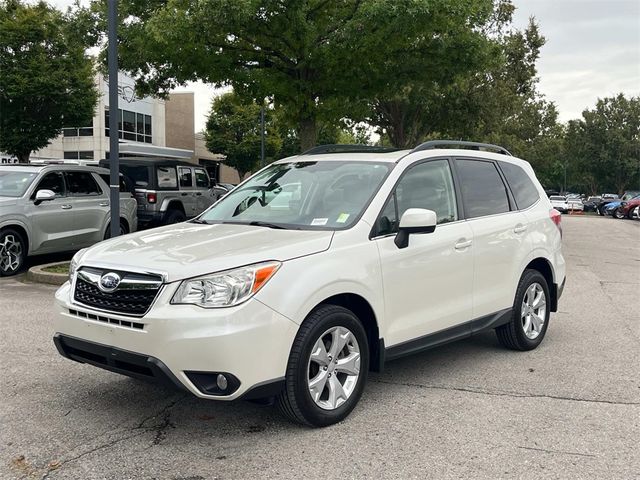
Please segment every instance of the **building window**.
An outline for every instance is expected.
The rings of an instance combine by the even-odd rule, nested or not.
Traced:
[[[65,151],[63,159],[76,160],[94,160],[94,151]]]
[[[93,136],[93,118],[90,126],[86,127],[68,128],[62,128],[62,132],[65,137],[90,136]]]
[[[148,143],[152,143],[152,121],[151,116],[126,110],[118,109],[119,119],[119,139]],[[109,110],[105,108],[105,135],[109,137]]]

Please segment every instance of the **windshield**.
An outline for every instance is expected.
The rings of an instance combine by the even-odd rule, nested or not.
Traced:
[[[0,171],[0,196],[11,197],[21,197],[28,188],[37,174],[31,172],[9,171]]]
[[[327,161],[323,162],[302,162],[275,164],[269,167],[229,193],[220,201],[199,217],[198,221],[204,221],[208,223],[232,223],[262,225],[277,228],[310,229],[339,229],[349,227],[358,219],[394,165],[388,163],[348,161]]]

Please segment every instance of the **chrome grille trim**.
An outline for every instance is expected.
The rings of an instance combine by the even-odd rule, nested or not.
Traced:
[[[125,316],[142,317],[147,313],[157,298],[163,287],[163,277],[158,274],[130,272],[112,268],[82,266],[78,269],[73,280],[73,303],[101,312],[108,312]],[[117,273],[121,279],[120,284],[113,292],[105,292],[99,286],[100,278],[105,274],[110,272]]]

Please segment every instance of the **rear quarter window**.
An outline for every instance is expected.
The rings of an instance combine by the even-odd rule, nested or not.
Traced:
[[[498,162],[504,174],[514,196],[519,209],[526,209],[535,203],[539,198],[539,192],[527,173],[522,168],[517,165],[505,162]]]

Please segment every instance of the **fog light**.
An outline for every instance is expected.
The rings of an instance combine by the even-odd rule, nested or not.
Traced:
[[[219,389],[223,391],[227,389],[228,385],[228,382],[225,376],[221,374],[218,374],[216,382]]]

